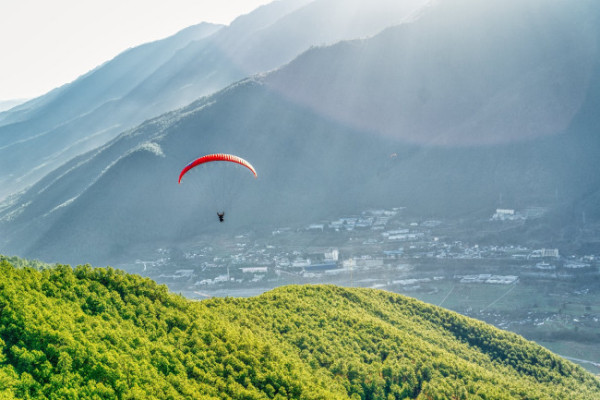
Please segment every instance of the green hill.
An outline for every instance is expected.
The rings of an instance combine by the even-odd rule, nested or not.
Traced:
[[[0,398],[99,399],[403,399],[600,399],[600,381],[579,367],[514,334],[501,331],[485,324],[409,298],[377,290],[344,288],[332,286],[295,286],[283,287],[254,298],[216,298],[200,302],[187,300],[150,280],[109,268],[95,269],[85,265],[73,269],[67,266],[17,268],[0,256]]]

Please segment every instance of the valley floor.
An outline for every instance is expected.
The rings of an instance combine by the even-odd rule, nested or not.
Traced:
[[[368,210],[357,216],[341,217],[332,221],[321,221],[298,227],[280,227],[267,232],[247,232],[235,235],[206,236],[195,238],[177,248],[147,249],[145,258],[117,266],[131,272],[140,273],[168,286],[173,291],[195,299],[214,297],[251,297],[281,285],[330,283],[350,287],[378,288],[410,296],[492,324],[500,328],[518,333],[581,365],[593,373],[600,374],[600,290],[600,256],[592,254],[564,254],[539,242],[511,243],[505,236],[527,222],[526,218],[472,220],[468,221],[430,220],[405,215],[402,208],[388,210]]]

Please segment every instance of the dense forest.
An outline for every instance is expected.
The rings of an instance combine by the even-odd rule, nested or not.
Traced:
[[[458,314],[399,295],[377,290],[326,286],[294,286],[282,287],[253,298],[215,298],[202,301],[192,301],[171,293],[165,287],[145,278],[110,268],[51,266],[0,256],[0,399],[376,399],[600,399],[600,380],[577,366],[520,337]]]

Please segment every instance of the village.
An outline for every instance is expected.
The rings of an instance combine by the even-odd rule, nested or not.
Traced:
[[[546,210],[532,207],[524,210],[498,209],[478,221],[423,219],[408,215],[403,207],[398,208],[366,210],[355,216],[341,216],[329,221],[320,221],[292,227],[280,227],[265,231],[251,231],[231,235],[223,234],[197,238],[176,248],[158,248],[145,260],[139,259],[120,268],[149,277],[188,298],[200,300],[212,297],[241,297],[254,296],[279,286],[294,284],[334,284],[343,286],[380,289],[405,295],[485,321],[503,329],[511,330],[539,343],[562,355],[569,356],[594,373],[600,373],[600,334],[600,254],[564,254],[556,248],[515,243],[496,243],[472,232],[503,232],[542,216]],[[479,244],[472,238],[481,239]]]
[[[243,233],[230,238],[207,238],[196,242],[183,249],[157,249],[155,259],[135,261],[135,269],[161,283],[165,283],[174,291],[190,294],[218,289],[239,289],[260,286],[268,288],[291,283],[335,283],[376,288],[400,286],[414,288],[425,282],[448,280],[466,284],[510,285],[524,279],[566,280],[599,275],[598,255],[562,255],[557,248],[530,248],[523,245],[485,245],[455,240],[453,233],[460,229],[455,223],[437,220],[420,221],[403,217],[403,208],[364,211],[358,216],[349,216],[298,227],[281,227],[266,233]],[[489,217],[488,225],[515,223],[531,217],[532,210],[522,213],[511,210],[499,209]],[[537,209],[536,215],[544,212]]]

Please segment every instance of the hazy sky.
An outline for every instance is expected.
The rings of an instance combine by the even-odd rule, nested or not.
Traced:
[[[130,47],[169,36],[184,28],[204,21],[223,24],[228,24],[238,16],[249,12],[261,5],[269,3],[273,0],[52,0],[1,0],[0,5],[0,100],[36,97],[58,86],[71,81]]]

